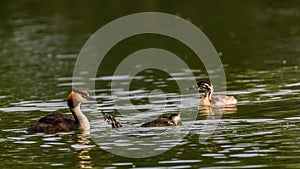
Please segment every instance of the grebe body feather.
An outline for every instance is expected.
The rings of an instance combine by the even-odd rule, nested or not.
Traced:
[[[169,116],[167,117],[161,117],[149,122],[147,122],[141,125],[141,127],[158,127],[169,126],[173,126],[181,124],[181,120],[180,115],[179,113],[174,113]]]
[[[86,132],[90,129],[90,124],[87,118],[81,111],[80,106],[81,108],[81,103],[88,101],[97,101],[97,100],[89,96],[90,95],[86,92],[87,91],[74,89],[69,95],[68,98],[68,105],[73,116],[68,115],[63,113],[56,113],[45,116],[38,120],[38,122],[28,127],[27,130],[30,133],[36,133],[40,132],[47,133],[61,132],[65,131],[80,130]]]

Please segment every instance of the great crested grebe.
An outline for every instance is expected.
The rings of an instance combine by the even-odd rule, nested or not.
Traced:
[[[210,105],[225,106],[233,105],[237,104],[237,99],[236,99],[232,96],[231,96],[213,95],[214,89],[213,90],[213,85],[205,81],[199,81],[197,84],[187,89],[190,90],[199,90],[199,92],[202,90],[206,91],[205,92],[202,98],[200,99],[199,104],[201,106],[212,106]]]
[[[161,117],[149,122],[147,122],[141,125],[141,127],[156,127],[169,126],[173,126],[181,124],[181,120],[180,115],[179,113],[174,113],[172,114],[167,117]]]
[[[81,104],[84,102],[91,101],[98,101],[97,99],[90,97],[88,93],[85,90],[73,89],[69,95],[68,94],[68,98],[67,103],[73,116],[68,115],[63,113],[54,113],[46,116],[39,119],[38,122],[28,127],[27,130],[30,133],[50,133],[66,131],[79,130],[85,132],[89,131],[90,127],[90,124],[87,118],[82,112],[80,108],[81,108]],[[112,125],[114,124],[115,119],[109,115],[104,113],[105,117],[105,121],[109,121],[113,120]]]
[[[104,120],[108,122],[107,123],[112,125],[112,128],[116,128],[123,127],[121,123],[112,116],[106,113],[102,112],[102,113],[104,116]]]

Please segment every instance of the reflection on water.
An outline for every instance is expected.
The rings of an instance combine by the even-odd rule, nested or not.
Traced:
[[[1,131],[1,136],[7,135],[11,135],[2,140],[1,142],[5,143],[7,149],[3,149],[3,160],[2,166],[9,166],[16,165],[20,164],[20,160],[22,159],[28,162],[24,163],[21,163],[25,166],[31,168],[38,164],[42,167],[53,166],[66,166],[75,165],[81,168],[92,168],[92,164],[91,159],[89,155],[89,151],[95,147],[88,138],[81,135],[73,132],[69,132],[54,134],[42,134],[40,133],[32,135],[27,134],[24,129],[11,129]],[[78,160],[75,160],[77,156]],[[53,159],[50,162],[49,159]],[[78,164],[74,164],[75,161]],[[70,152],[75,152],[71,154]]]
[[[300,168],[299,157],[300,142],[299,135],[300,129],[299,104],[300,94],[299,73],[299,1],[249,1],[245,2],[221,1],[217,4],[212,1],[169,2],[165,1],[143,1],[135,2],[139,9],[135,9],[125,1],[112,2],[96,1],[92,3],[80,1],[72,3],[72,7],[67,3],[55,1],[39,3],[26,0],[20,3],[0,1],[0,40],[0,72],[1,76],[0,87],[0,168],[51,168],[55,167],[66,168],[134,168],[168,167],[180,168]],[[233,95],[239,100],[236,107],[220,109],[202,109],[197,112],[198,94],[190,93],[180,96],[175,80],[191,80],[181,69],[170,77],[162,77],[152,72],[135,76],[129,93],[117,87],[112,93],[111,86],[117,85],[111,82],[113,70],[110,65],[117,65],[118,57],[144,47],[162,47],[186,58],[191,55],[183,46],[171,41],[158,40],[150,36],[136,38],[138,42],[126,41],[110,54],[114,59],[109,60],[96,78],[91,80],[96,81],[96,96],[104,101],[97,106],[96,112],[86,106],[82,110],[96,117],[102,111],[115,115],[125,126],[114,130],[100,119],[91,119],[95,131],[93,137],[99,138],[101,144],[97,145],[93,139],[74,132],[51,134],[29,134],[25,131],[28,125],[51,112],[61,111],[69,113],[66,103],[66,97],[71,88],[73,68],[80,49],[88,37],[100,27],[117,17],[144,10],[149,11],[161,11],[187,18],[205,32],[220,53],[227,79],[227,92],[217,94]],[[181,127],[138,128],[140,124],[169,111],[180,111],[184,119]],[[116,155],[110,152],[115,147],[133,152],[146,148],[151,152],[164,152],[156,156],[140,159],[129,158]],[[192,60],[185,60],[190,65],[197,80],[208,80],[204,66]],[[131,75],[113,77],[122,85],[130,84]],[[114,107],[116,101],[123,101],[124,97],[129,98],[134,107],[125,104]],[[152,137],[152,140],[142,141],[138,139]],[[133,110],[146,111],[143,113],[131,112]],[[137,140],[124,139],[124,135]]]
[[[91,119],[93,139],[73,132],[48,135],[42,134],[28,135],[25,131],[26,126],[47,113],[61,109],[67,109],[66,103],[61,100],[52,100],[45,102],[35,100],[12,103],[7,107],[1,109],[3,115],[1,120],[9,120],[14,113],[18,113],[21,119],[28,119],[22,123],[18,120],[11,121],[1,131],[0,141],[8,148],[3,150],[4,165],[10,165],[14,162],[27,161],[29,166],[39,165],[44,166],[69,166],[74,164],[82,168],[92,168],[96,166],[128,167],[159,166],[169,166],[186,167],[201,166],[209,168],[213,166],[231,166],[256,168],[278,166],[288,166],[282,161],[269,164],[264,161],[280,158],[293,161],[297,164],[299,146],[300,141],[297,136],[300,130],[298,113],[299,105],[295,104],[300,92],[298,82],[288,76],[299,72],[299,70],[292,67],[278,70],[282,77],[286,78],[284,82],[270,83],[277,80],[272,72],[264,71],[259,73],[269,77],[258,80],[252,71],[248,70],[240,75],[235,76],[234,83],[229,84],[231,89],[226,94],[234,95],[238,100],[238,106],[219,108],[212,108],[202,107],[197,111],[199,96],[193,93],[184,96],[186,102],[191,102],[182,108],[183,124],[177,128],[169,127],[139,128],[140,124],[162,114],[162,107],[169,102],[176,102],[177,94],[166,94],[164,100],[136,105],[142,109],[151,109],[151,113],[117,114],[107,88],[96,90],[98,97],[105,98],[104,103],[98,106],[99,114],[95,111],[90,115],[99,115],[102,110],[116,114],[118,119],[124,124],[124,128],[113,129],[101,119]],[[142,157],[146,154],[138,154],[140,150],[153,152],[160,155],[152,157],[153,161],[141,161],[133,159],[129,160],[109,153],[113,153],[132,157],[133,151],[136,157]],[[132,94],[138,94],[138,98],[149,98],[147,90],[133,90]],[[190,113],[196,110],[198,119],[184,118],[184,114]],[[131,110],[130,106],[123,105],[118,108]],[[70,82],[72,78],[64,78],[63,83]],[[89,107],[83,107],[83,112],[89,112]],[[17,124],[22,124],[23,128],[13,127]],[[152,96],[152,99],[159,96],[159,92]],[[9,162],[8,158],[16,159]],[[152,103],[157,104],[153,109]],[[31,120],[24,116],[32,117]],[[248,80],[240,80],[246,77]],[[121,80],[127,81],[126,77]],[[125,94],[120,91],[120,95]],[[31,114],[32,110],[35,114]],[[24,158],[23,154],[27,154]],[[99,156],[107,156],[99,158]]]
[[[73,148],[78,152],[77,156],[79,160],[78,162],[78,166],[81,168],[92,168],[92,164],[90,154],[89,156],[89,151],[95,146],[91,144],[90,138],[86,138],[86,137],[82,135],[78,135],[76,142],[78,144],[72,145],[72,149]]]
[[[218,114],[222,115],[225,114],[229,114],[236,113],[238,109],[237,110],[237,106],[233,105],[225,107],[210,108],[212,107],[202,106],[198,106],[198,108],[200,115],[209,116]]]

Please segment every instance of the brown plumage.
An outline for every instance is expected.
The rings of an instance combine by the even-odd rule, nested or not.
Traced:
[[[141,125],[141,127],[157,127],[168,126],[179,125],[181,123],[180,114],[178,113],[174,113],[169,116],[167,117],[161,117],[149,122],[147,122]]]
[[[80,123],[75,121],[74,117],[71,116],[66,114],[60,113],[53,113],[38,120],[38,122],[28,127],[27,131],[30,133],[42,133],[42,132],[46,133],[50,133],[67,131],[76,130],[80,128]]]
[[[112,128],[117,128],[122,127],[122,124],[112,116],[106,113],[102,112],[102,113],[104,116],[104,120],[108,122],[107,123],[112,125]]]
[[[86,116],[82,113],[80,107],[81,107],[81,103],[88,101],[98,101],[95,99],[90,97],[88,93],[86,91],[74,89],[69,95],[68,98],[68,105],[73,116],[68,115],[63,113],[55,113],[45,116],[38,120],[38,122],[28,127],[27,130],[30,133],[38,133],[36,132],[50,133],[76,130],[87,131],[90,129],[90,125],[88,120]]]
[[[45,116],[38,120],[38,122],[28,127],[27,130],[30,133],[51,133],[69,131],[76,130],[80,130],[84,132],[85,132],[89,131],[90,127],[89,121],[88,120],[86,116],[82,113],[80,108],[82,103],[84,102],[91,101],[98,101],[97,99],[91,98],[87,92],[83,90],[79,90],[75,89],[69,94],[67,102],[71,112],[72,112],[72,116],[62,113],[55,113]],[[104,116],[104,120],[111,124],[113,128],[118,127],[122,127],[122,124],[118,121],[112,116],[102,112]]]

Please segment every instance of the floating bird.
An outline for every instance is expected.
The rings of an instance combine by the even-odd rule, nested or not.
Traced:
[[[89,96],[89,95],[86,90],[73,89],[69,95],[68,94],[68,98],[67,103],[73,116],[62,113],[54,113],[46,116],[39,119],[38,122],[28,127],[27,130],[30,133],[50,133],[61,132],[66,131],[79,130],[83,132],[88,132],[90,129],[90,124],[88,118],[82,113],[81,108],[81,104],[85,102],[92,101],[94,102],[98,100]],[[111,116],[107,114],[104,114],[105,118],[105,120],[110,122],[111,123],[113,127],[120,127],[121,124],[116,124],[117,121]]]
[[[152,121],[148,122],[147,122],[141,125],[141,127],[156,127],[169,126],[173,126],[181,124],[181,120],[180,115],[179,113],[174,113],[172,114],[167,117],[160,117]]]
[[[221,106],[228,106],[237,104],[237,99],[236,99],[232,96],[214,95],[213,96],[214,88],[213,90],[213,85],[205,81],[199,81],[197,84],[189,88],[186,89],[191,90],[198,90],[200,93],[203,89],[204,90],[204,94],[200,100],[199,103],[200,106],[210,106],[214,105]]]

